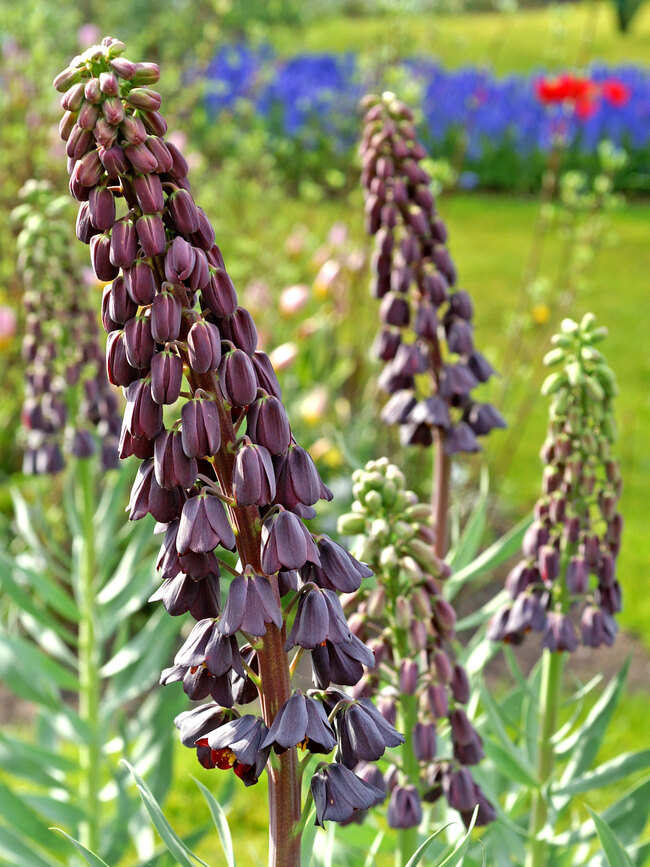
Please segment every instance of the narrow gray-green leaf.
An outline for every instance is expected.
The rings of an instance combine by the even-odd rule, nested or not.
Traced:
[[[109,865],[96,854],[88,849],[60,828],[51,828],[50,830],[55,831],[63,835],[77,850],[83,857],[89,867],[109,867]]]
[[[228,867],[236,867],[232,838],[226,815],[220,804],[208,789],[197,779],[193,778],[203,795],[207,803],[219,836]]]
[[[599,749],[609,723],[622,694],[630,662],[628,658],[617,675],[608,685],[589,713],[584,723],[556,750],[558,754],[571,754],[560,783],[560,788],[567,786],[572,780],[580,777],[588,771]],[[560,798],[559,809],[568,802]]]
[[[504,773],[505,776],[529,788],[533,789],[537,788],[537,784],[534,778],[527,769],[527,761],[518,759],[514,754],[506,750],[499,744],[489,738],[484,738],[484,749],[486,754],[494,763],[500,772]]]
[[[14,867],[61,867],[61,860],[45,860],[44,856],[36,852],[32,840],[28,837],[21,837],[14,830],[0,826],[0,863],[10,864]],[[2,862],[3,858],[8,860]]]
[[[158,833],[170,852],[182,867],[195,867],[194,860],[205,867],[210,867],[186,846],[173,829],[165,817],[159,805],[145,782],[128,762],[123,759],[122,763],[129,771],[135,783],[144,805]]]
[[[433,841],[437,837],[441,834],[454,823],[448,823],[448,824],[439,829],[428,837],[418,848],[413,854],[407,863],[405,867],[416,867],[422,860],[429,846]]]
[[[532,522],[532,517],[528,517],[514,527],[491,545],[466,566],[451,576],[445,585],[445,596],[451,600],[464,584],[479,577],[490,570],[503,563],[512,556],[520,549],[524,534]]]
[[[451,853],[439,863],[438,867],[455,867],[455,865],[460,864],[469,845],[472,831],[476,822],[479,808],[477,806],[474,810],[471,821],[464,836]]]
[[[610,867],[633,867],[633,863],[627,854],[625,849],[617,838],[609,825],[599,816],[589,808],[587,808],[595,825],[596,831],[601,843],[606,857]]]
[[[369,850],[366,858],[363,867],[374,867],[374,859],[378,852],[384,837],[384,832],[379,830]]]
[[[553,795],[570,796],[606,786],[625,778],[636,772],[650,767],[650,750],[644,750],[633,753],[629,753],[618,756],[562,786],[553,791]]]
[[[483,471],[481,478],[481,491],[471,515],[464,528],[457,545],[449,558],[449,563],[452,573],[456,573],[468,566],[476,556],[485,531],[488,488],[488,478],[487,471]]]

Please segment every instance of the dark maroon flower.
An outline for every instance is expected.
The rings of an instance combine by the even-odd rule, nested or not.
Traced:
[[[185,489],[192,487],[197,480],[198,471],[196,459],[187,457],[183,449],[181,432],[177,431],[163,431],[156,438],[154,446],[154,466],[157,483],[162,487],[168,489],[178,486]]]
[[[350,819],[356,812],[368,809],[383,801],[385,796],[384,791],[363,780],[343,765],[336,762],[328,765],[320,765],[313,777],[310,784],[316,810],[316,824],[324,827],[324,822],[329,820],[341,823]]]
[[[192,617],[197,621],[206,618],[212,618],[218,615],[220,606],[219,585],[219,579],[217,575],[212,574],[198,581],[183,573],[178,573],[173,577],[167,578],[156,592],[150,597],[149,601],[162,601],[168,613],[173,616],[179,616],[189,611]]]
[[[477,764],[484,756],[482,741],[462,708],[458,708],[450,712],[449,717],[454,751],[454,755],[461,764],[468,765]]]
[[[147,214],[138,219],[136,223],[136,228],[138,239],[145,256],[150,257],[161,255],[165,252],[166,245],[166,241],[164,225],[160,216]],[[127,156],[130,148],[126,148]]]
[[[313,586],[303,591],[299,600],[292,628],[285,645],[285,650],[289,650],[296,645],[308,649],[313,649],[327,641],[338,644],[350,641],[352,636],[338,597],[334,591],[328,590],[321,590]]]
[[[205,736],[215,729],[232,720],[234,715],[231,710],[222,708],[213,701],[177,715],[174,720],[174,725],[179,729],[181,742],[186,746],[191,748],[195,746],[197,741]]]
[[[194,398],[185,403],[181,411],[181,430],[183,447],[187,457],[203,457],[213,455],[218,452],[221,442],[221,433],[216,405],[211,401],[199,398]]]
[[[224,400],[232,406],[246,406],[254,402],[257,392],[257,380],[254,367],[249,356],[242,350],[233,348],[223,355],[219,368],[219,384]]]
[[[334,732],[321,702],[296,691],[279,710],[263,743],[262,747],[272,747],[279,754],[294,746],[298,746],[312,753],[329,753],[334,747],[336,743]]]
[[[194,372],[201,374],[218,368],[221,358],[221,336],[216,325],[203,320],[198,320],[191,326],[187,337],[189,365]]]
[[[139,306],[145,306],[151,304],[154,300],[156,289],[156,284],[153,272],[149,264],[145,261],[140,259],[124,271],[124,280],[127,291],[134,303]]]
[[[236,775],[248,786],[256,783],[267,763],[270,747],[261,747],[269,731],[261,719],[250,715],[245,715],[222,725],[207,735],[206,740],[212,752],[212,760],[215,767],[223,768],[232,767]]]
[[[422,808],[420,798],[417,789],[412,785],[401,786],[397,784],[391,793],[387,815],[388,825],[393,828],[400,829],[418,827],[422,819]]]
[[[310,562],[306,563],[300,570],[300,576],[303,583],[313,582],[319,587],[344,593],[350,593],[359,589],[362,579],[372,576],[373,572],[364,564],[358,561],[341,546],[325,535],[314,537],[320,557],[320,566]]]
[[[235,549],[235,537],[223,505],[218,497],[208,494],[205,488],[197,495],[189,498],[183,506],[177,539],[177,551],[181,556],[189,551],[201,554],[210,552],[220,544],[227,549]]]
[[[288,509],[292,509],[299,503],[309,506],[317,502],[323,494],[323,486],[317,469],[309,453],[296,444],[292,444],[284,455],[274,459],[276,478],[276,501]],[[326,499],[331,499],[331,493],[326,488],[327,494]]]
[[[225,635],[232,635],[240,630],[252,635],[259,636],[266,634],[266,623],[272,623],[280,630],[283,623],[282,613],[272,586],[267,577],[253,574],[244,574],[234,577],[230,585],[227,599],[220,622],[220,631]]]
[[[150,379],[138,379],[125,389],[126,403],[126,408],[123,421],[123,428],[134,436],[153,440],[163,426],[162,407],[153,400]]]
[[[553,652],[562,651],[575,651],[578,645],[578,641],[574,626],[568,617],[558,612],[549,612],[546,618],[546,624],[542,638],[542,646]]]
[[[127,361],[133,368],[144,370],[149,368],[155,349],[154,341],[151,330],[151,318],[145,314],[141,314],[130,319],[126,323],[124,329],[124,339]]]
[[[311,653],[311,657],[314,685],[324,690],[332,683],[354,686],[361,678],[363,674],[363,666],[371,668],[375,665],[375,658],[373,652],[361,641],[353,635],[350,641],[339,644],[334,644],[328,641],[314,648]]]
[[[289,447],[291,439],[290,427],[286,412],[280,400],[272,395],[259,397],[249,408],[247,416],[247,434],[253,442],[265,447],[273,455],[283,455]]]
[[[180,356],[170,350],[165,350],[154,355],[151,361],[151,391],[153,400],[160,404],[174,404],[179,398],[181,389],[183,373],[183,364]]]
[[[382,715],[372,702],[365,698],[353,700],[337,689],[327,689],[323,697],[328,712],[334,714],[333,719],[338,745],[336,760],[351,769],[355,768],[360,761],[375,761],[381,757],[387,748],[397,746],[404,742],[404,736],[398,732],[394,728]]]
[[[245,442],[238,450],[235,459],[232,482],[234,495],[237,502],[243,505],[268,505],[275,499],[276,489],[275,475],[270,454],[265,448],[250,442]]]
[[[178,488],[167,490],[160,487],[155,479],[154,472],[153,459],[148,459],[140,465],[132,490],[128,508],[130,520],[135,521],[140,519],[150,512],[157,521],[168,523],[178,517],[181,511],[182,503],[181,494]]]
[[[315,542],[300,518],[288,511],[282,510],[272,515],[266,519],[262,527],[262,548],[261,553],[262,567],[266,575],[270,575],[282,569],[298,569],[303,566],[309,561],[320,565],[320,559]]]

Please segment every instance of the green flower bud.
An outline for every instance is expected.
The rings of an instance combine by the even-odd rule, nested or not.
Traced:
[[[356,535],[360,534],[364,531],[366,523],[365,519],[360,515],[351,513],[347,513],[339,517],[337,524],[338,532],[344,535]]]

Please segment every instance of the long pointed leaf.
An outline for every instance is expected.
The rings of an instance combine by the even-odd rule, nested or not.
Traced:
[[[488,490],[488,479],[487,470],[481,474],[481,491],[470,517],[461,535],[457,546],[448,559],[452,572],[458,572],[468,566],[476,556],[485,531]]]
[[[445,594],[448,599],[452,599],[465,583],[475,579],[504,562],[519,550],[525,533],[532,521],[532,517],[528,517],[518,524],[490,546],[465,567],[454,574],[445,584]]]
[[[203,795],[207,803],[221,842],[228,867],[236,867],[232,838],[228,822],[224,811],[221,806],[209,790],[197,779],[193,778]]]
[[[471,836],[478,814],[478,805],[473,812],[471,821],[463,838],[450,854],[442,861],[439,863],[438,867],[454,867],[462,862],[463,857],[468,847]]]
[[[126,760],[121,761],[129,771],[135,783],[144,805],[158,833],[170,852],[182,867],[195,867],[194,861],[206,867],[210,867],[189,849],[178,836],[165,817],[162,810],[144,781]]]
[[[51,828],[50,830],[58,832],[68,839],[83,857],[87,864],[91,867],[109,867],[109,865],[97,855],[88,849],[60,828]]]
[[[633,753],[629,753],[618,756],[611,760],[602,764],[594,770],[572,780],[568,783],[554,790],[551,794],[562,796],[571,796],[588,791],[595,788],[601,788],[623,779],[640,770],[650,767],[650,750],[644,750]]]
[[[596,831],[601,843],[610,867],[633,867],[633,863],[629,857],[626,851],[608,824],[591,809],[587,808],[595,825]]]
[[[428,837],[418,848],[413,854],[407,863],[405,867],[416,867],[420,863],[432,841],[441,834],[454,823],[448,823],[448,824],[439,829]]]
[[[0,858],[12,859],[5,862],[13,867],[61,867],[61,861],[47,860],[40,854],[35,851],[32,841],[27,837],[27,842],[12,829],[0,827]]]

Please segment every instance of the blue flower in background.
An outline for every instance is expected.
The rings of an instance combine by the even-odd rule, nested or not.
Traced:
[[[421,58],[403,60],[401,69],[421,87],[423,123],[419,133],[438,155],[453,157],[461,143],[467,172],[462,182],[475,185],[498,173],[501,182],[507,183],[509,171],[531,172],[551,147],[560,121],[569,153],[576,159],[591,159],[599,142],[605,138],[637,155],[637,169],[643,170],[650,145],[650,70],[634,66],[607,67],[596,63],[589,71],[589,78],[599,86],[615,78],[632,97],[615,105],[615,100],[599,99],[593,114],[581,118],[559,106],[544,106],[536,94],[536,85],[543,73],[497,77],[473,66],[447,71],[435,62]],[[292,146],[292,155],[324,151],[322,161],[348,153],[358,140],[358,102],[366,90],[381,88],[382,82],[362,73],[358,58],[352,54],[299,54],[287,60],[276,59],[268,45],[254,49],[244,44],[220,48],[207,70],[208,85],[207,108],[215,116],[225,109],[233,109],[240,98],[249,101],[280,150]]]

